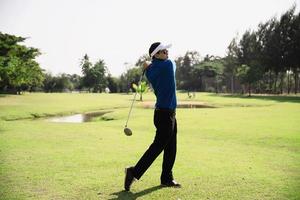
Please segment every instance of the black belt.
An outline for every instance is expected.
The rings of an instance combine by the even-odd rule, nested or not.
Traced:
[[[155,108],[155,111],[160,111],[164,112],[175,113],[176,111],[176,109],[172,109],[160,108]]]

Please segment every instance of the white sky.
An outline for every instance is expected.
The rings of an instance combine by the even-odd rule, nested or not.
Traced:
[[[93,63],[98,59],[104,59],[111,74],[117,77],[132,65],[124,63],[134,64],[140,56],[148,52],[149,46],[154,42],[160,41],[174,44],[169,53],[172,59],[182,55],[189,50],[196,50],[203,56],[210,54],[224,56],[228,45],[238,32],[241,36],[248,28],[255,29],[260,22],[264,22],[274,16],[278,17],[290,8],[293,4],[297,4],[297,12],[299,12],[300,0],[166,0],[63,0],[0,0],[0,31],[7,33],[29,38],[25,44],[40,49],[43,54],[36,59],[43,68],[55,74],[62,73],[74,73],[81,74],[80,59],[87,53]]]

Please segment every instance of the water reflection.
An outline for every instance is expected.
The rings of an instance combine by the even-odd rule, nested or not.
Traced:
[[[89,122],[93,120],[93,118],[101,116],[109,112],[105,112],[101,111],[102,112],[94,112],[90,113],[76,114],[68,116],[57,117],[49,118],[48,121],[52,122],[69,123],[78,123]]]

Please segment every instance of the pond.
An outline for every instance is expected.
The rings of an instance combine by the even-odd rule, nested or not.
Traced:
[[[49,118],[46,120],[52,122],[65,123],[78,123],[89,122],[91,121],[95,118],[103,115],[109,112],[107,111],[101,111],[97,112],[85,113],[79,114],[75,114],[67,116],[62,116]]]

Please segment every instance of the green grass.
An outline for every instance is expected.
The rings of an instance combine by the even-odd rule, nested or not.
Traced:
[[[122,134],[132,95],[120,94],[25,94],[20,96],[8,95],[0,95],[0,199],[125,199],[196,199],[244,199],[276,199],[281,200],[300,199],[300,96],[256,96],[250,97],[197,93],[195,99],[188,99],[186,94],[178,92],[178,100],[183,101],[201,101],[218,108],[190,109],[177,109],[178,131],[178,151],[174,171],[175,178],[184,186],[180,189],[160,188],[159,184],[162,156],[157,159],[141,179],[132,185],[132,192],[123,192],[124,167],[135,164],[154,138],[153,109],[143,109],[140,102],[136,103],[128,126],[133,130],[133,136],[129,137]],[[114,111],[91,122],[79,124],[67,123],[54,123],[38,117],[86,112],[97,110],[109,110]],[[154,94],[148,93],[143,98],[148,101],[155,100]]]

